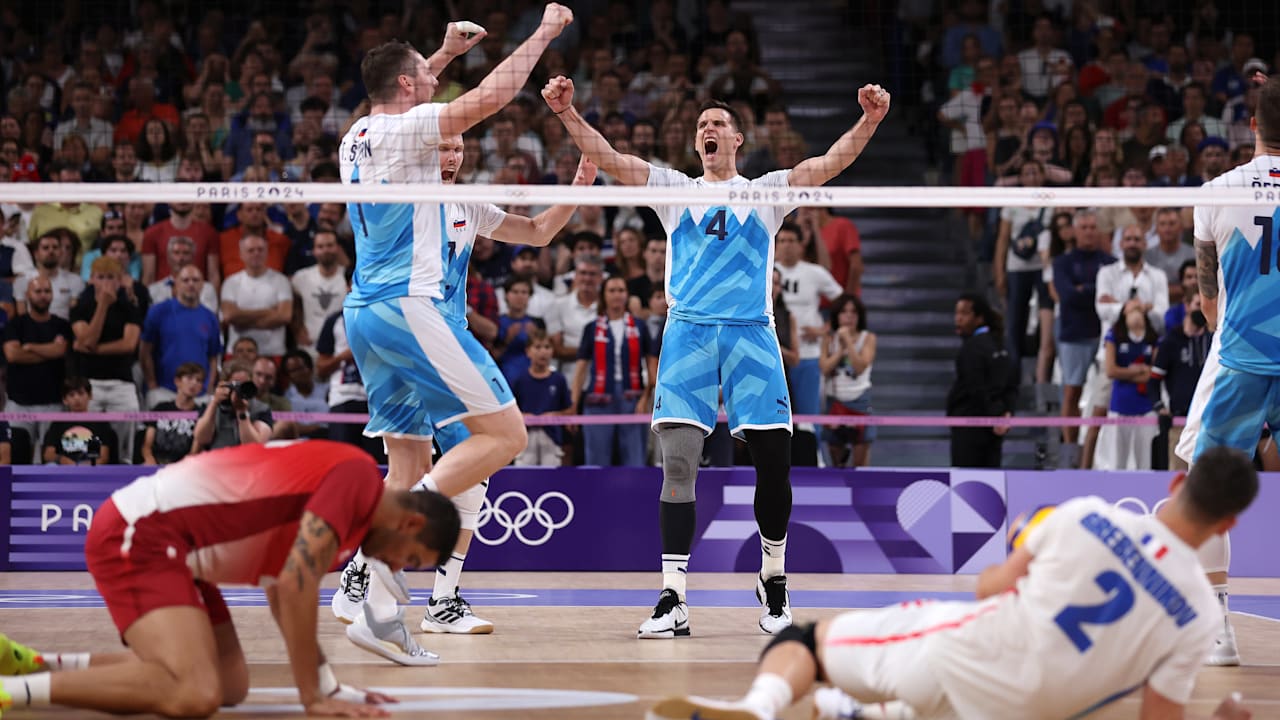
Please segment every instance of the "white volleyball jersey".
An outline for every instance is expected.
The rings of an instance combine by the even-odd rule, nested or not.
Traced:
[[[1221,364],[1234,370],[1260,375],[1280,375],[1280,329],[1274,321],[1275,307],[1280,301],[1280,201],[1280,156],[1262,155],[1250,162],[1227,171],[1204,186],[1210,188],[1256,188],[1262,202],[1254,206],[1197,206],[1194,211],[1194,234],[1197,245],[1212,244],[1216,246],[1219,260],[1219,328]]]
[[[973,615],[949,631],[936,633],[924,654],[959,717],[1075,719],[1146,684],[1173,702],[1186,703],[1190,698],[1197,674],[1222,623],[1222,612],[1193,550],[1156,519],[1117,508],[1096,496],[1063,502],[1043,523],[1027,532],[1026,547],[1034,557],[1027,575],[1018,581],[1016,590],[977,604]]]
[[[354,232],[357,256],[351,291],[344,304],[352,307],[404,296],[442,297],[442,247],[447,219],[444,205],[438,202],[412,203],[348,203],[349,218]],[[441,172],[438,153],[440,138],[438,120],[444,104],[423,104],[399,115],[381,114],[367,116],[356,121],[342,140],[339,151],[342,182],[353,184],[441,183]]]

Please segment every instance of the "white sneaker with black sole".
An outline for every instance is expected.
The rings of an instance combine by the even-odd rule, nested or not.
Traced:
[[[401,665],[412,666],[432,666],[439,664],[439,656],[421,647],[412,637],[404,622],[404,610],[400,610],[393,619],[383,622],[376,621],[366,603],[362,614],[356,621],[347,626],[346,633],[349,640],[359,647]]]
[[[339,584],[331,600],[331,608],[336,618],[346,624],[354,623],[362,613],[362,607],[367,596],[370,576],[368,564],[353,560],[347,564],[341,576]]]
[[[638,631],[638,639],[666,639],[690,635],[688,606],[673,589],[666,588],[662,592],[650,618],[644,621]]]
[[[491,634],[494,630],[494,623],[475,616],[469,603],[456,591],[454,595],[439,599],[431,598],[420,626],[423,632],[465,634]]]
[[[771,635],[776,634],[792,624],[792,615],[790,607],[786,576],[780,575],[764,579],[757,575],[756,596],[762,607],[759,625],[762,630]]]

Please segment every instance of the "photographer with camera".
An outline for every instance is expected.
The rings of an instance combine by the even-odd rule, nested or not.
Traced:
[[[265,443],[271,438],[273,421],[269,407],[255,399],[258,389],[250,379],[251,369],[238,361],[230,361],[224,365],[221,380],[216,387],[211,401],[203,410],[195,425],[195,449],[202,451],[253,443]]]
[[[117,456],[117,435],[108,422],[58,421],[50,424],[44,435],[40,457],[47,464],[77,465],[81,464],[100,465],[111,463]],[[63,404],[67,412],[74,413],[89,412],[93,392],[90,382],[83,377],[71,376],[64,381],[62,389]]]
[[[1201,309],[1201,298],[1197,292],[1186,297],[1185,305],[1187,309],[1181,324],[1168,330],[1152,359],[1151,380],[1147,386],[1148,396],[1158,416],[1161,435],[1167,435],[1168,470],[1187,470],[1188,464],[1174,453],[1181,436],[1182,428],[1172,426],[1173,417],[1187,415],[1212,342],[1213,333],[1207,329],[1207,321]],[[1169,401],[1167,405],[1162,401],[1162,385],[1167,389]]]

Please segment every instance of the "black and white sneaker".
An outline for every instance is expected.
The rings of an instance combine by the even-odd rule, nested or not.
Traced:
[[[438,599],[434,597],[430,599],[423,619],[420,625],[422,632],[463,634],[491,634],[495,628],[492,622],[475,616],[470,605],[456,590],[454,595]]]
[[[673,589],[666,588],[662,592],[650,618],[644,621],[638,631],[638,638],[645,639],[671,638],[690,635],[688,606]]]
[[[757,576],[756,598],[762,604],[762,611],[759,623],[760,628],[765,632],[772,635],[779,632],[792,624],[792,615],[790,607],[786,576],[780,575],[764,579]]]
[[[355,622],[362,612],[362,608],[368,592],[370,576],[369,565],[358,557],[351,560],[344,569],[340,579],[339,586],[335,591],[331,601],[331,608],[336,618],[347,624]]]

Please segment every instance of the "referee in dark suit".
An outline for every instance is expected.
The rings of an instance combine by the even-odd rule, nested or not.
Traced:
[[[955,332],[964,338],[956,362],[956,376],[948,394],[946,412],[947,416],[962,416],[1011,417],[1015,405],[1018,389],[1018,379],[1011,365],[1009,354],[1004,344],[1003,322],[1001,316],[993,310],[985,297],[976,293],[965,293],[957,300],[955,308]],[[1002,445],[1008,426],[998,427],[951,427],[951,466],[956,467],[999,468],[1002,463]]]

